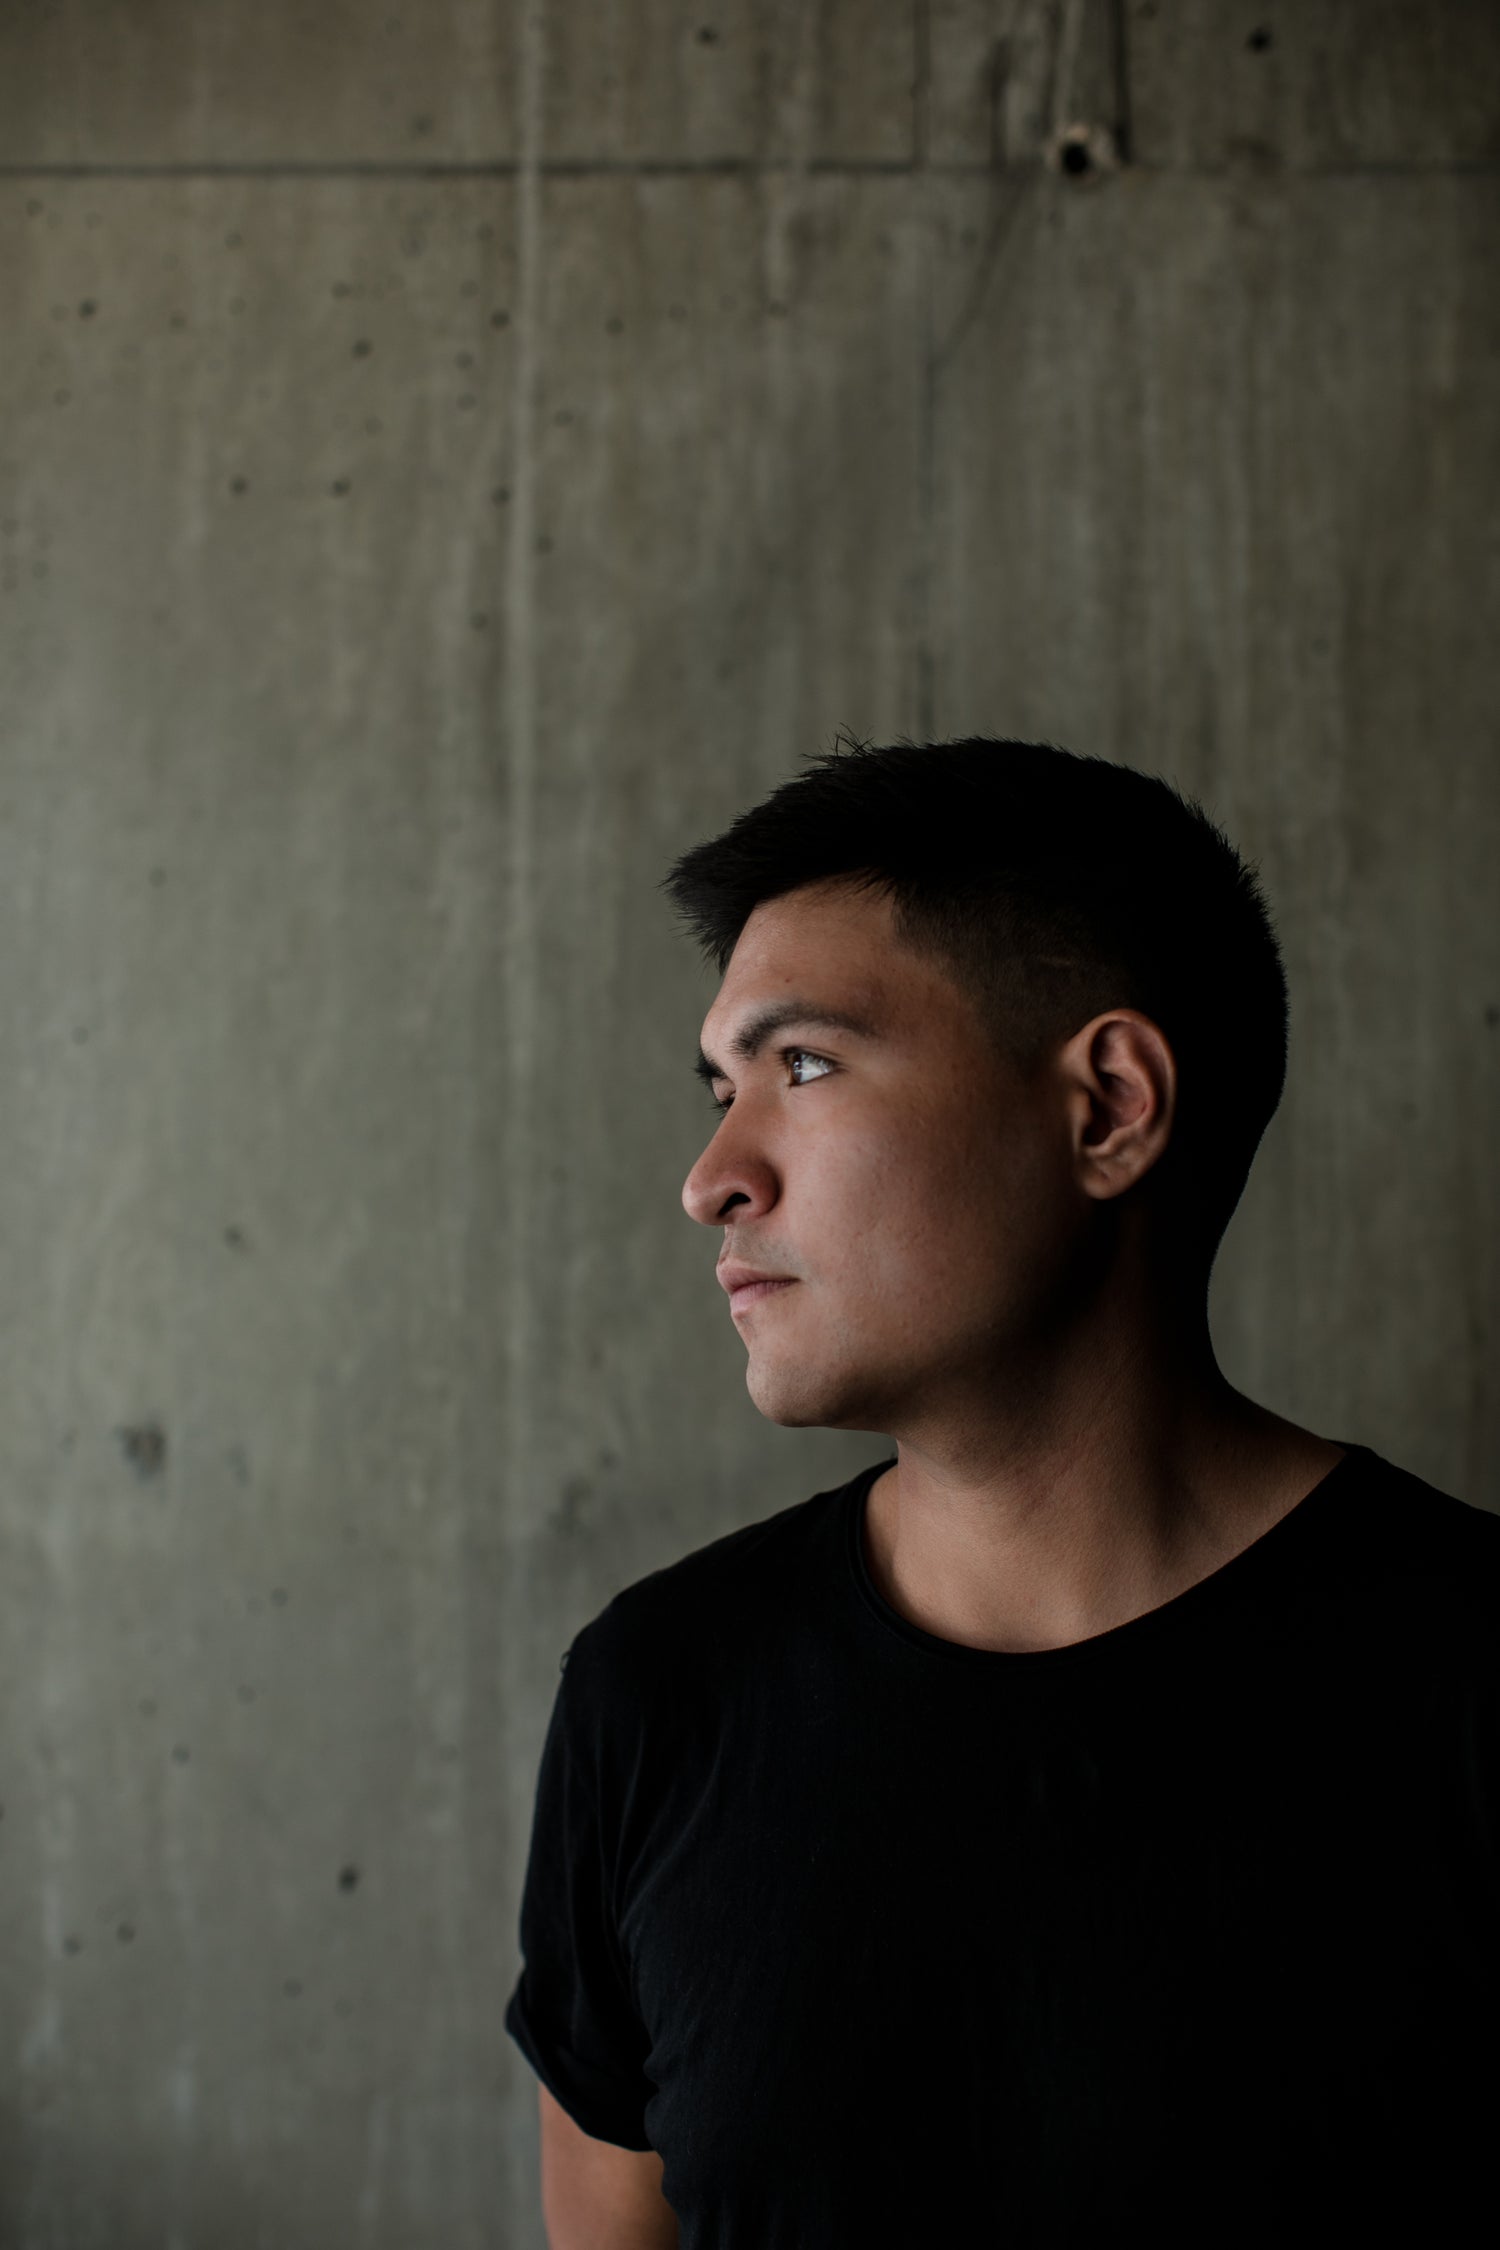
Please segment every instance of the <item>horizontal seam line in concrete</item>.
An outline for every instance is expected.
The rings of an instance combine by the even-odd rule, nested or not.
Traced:
[[[451,163],[387,161],[310,162],[286,161],[116,163],[0,162],[0,179],[257,178],[406,178],[410,179],[513,178],[523,170],[519,159]],[[562,177],[741,175],[794,172],[825,175],[1017,177],[1045,168],[1040,155],[1024,163],[997,166],[987,160],[914,162],[909,159],[542,159],[536,168],[541,174]],[[1164,176],[1266,180],[1325,177],[1460,175],[1490,176],[1500,171],[1500,160],[1459,160],[1386,163],[1162,165],[1134,160],[1121,167],[1122,172]]]

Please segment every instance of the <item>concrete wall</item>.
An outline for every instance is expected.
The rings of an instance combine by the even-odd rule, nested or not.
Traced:
[[[884,1440],[763,1424],[679,1188],[709,1126],[687,1065],[713,989],[653,889],[667,862],[851,727],[866,737],[1035,734],[1174,775],[1261,861],[1284,935],[1295,1005],[1291,1084],[1220,1262],[1214,1319],[1226,1370],[1268,1404],[1500,1506],[1495,1245],[1500,816],[1494,748],[1500,15],[1487,5],[1205,0],[801,0],[423,0],[104,0],[0,12],[0,1050],[6,1055],[0,1637],[0,2244],[23,2250],[536,2250],[535,2081],[501,2029],[541,1736],[567,1641],[622,1583],[876,1458]]]

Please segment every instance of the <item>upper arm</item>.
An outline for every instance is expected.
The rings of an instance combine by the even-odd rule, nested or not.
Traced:
[[[586,2135],[539,2079],[542,2206],[549,2250],[675,2250],[679,2239],[677,2218],[661,2191],[664,2162],[656,2150],[634,2151]]]

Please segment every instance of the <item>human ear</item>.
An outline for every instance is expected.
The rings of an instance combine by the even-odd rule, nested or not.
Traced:
[[[1166,1036],[1150,1018],[1136,1010],[1111,1010],[1084,1027],[1069,1043],[1061,1058],[1068,1078],[1077,1176],[1085,1192],[1101,1200],[1117,1196],[1137,1181],[1160,1159],[1169,1141],[1176,1106],[1177,1065]]]

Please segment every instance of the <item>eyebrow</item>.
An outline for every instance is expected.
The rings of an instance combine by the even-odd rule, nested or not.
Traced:
[[[791,997],[765,1006],[748,1019],[732,1042],[731,1053],[741,1061],[753,1061],[771,1035],[780,1030],[793,1026],[827,1032],[831,1031],[874,1042],[882,1035],[874,1022],[862,1014],[832,1008],[801,997]],[[729,1073],[700,1049],[694,1069],[697,1077],[706,1085],[727,1078]]]

